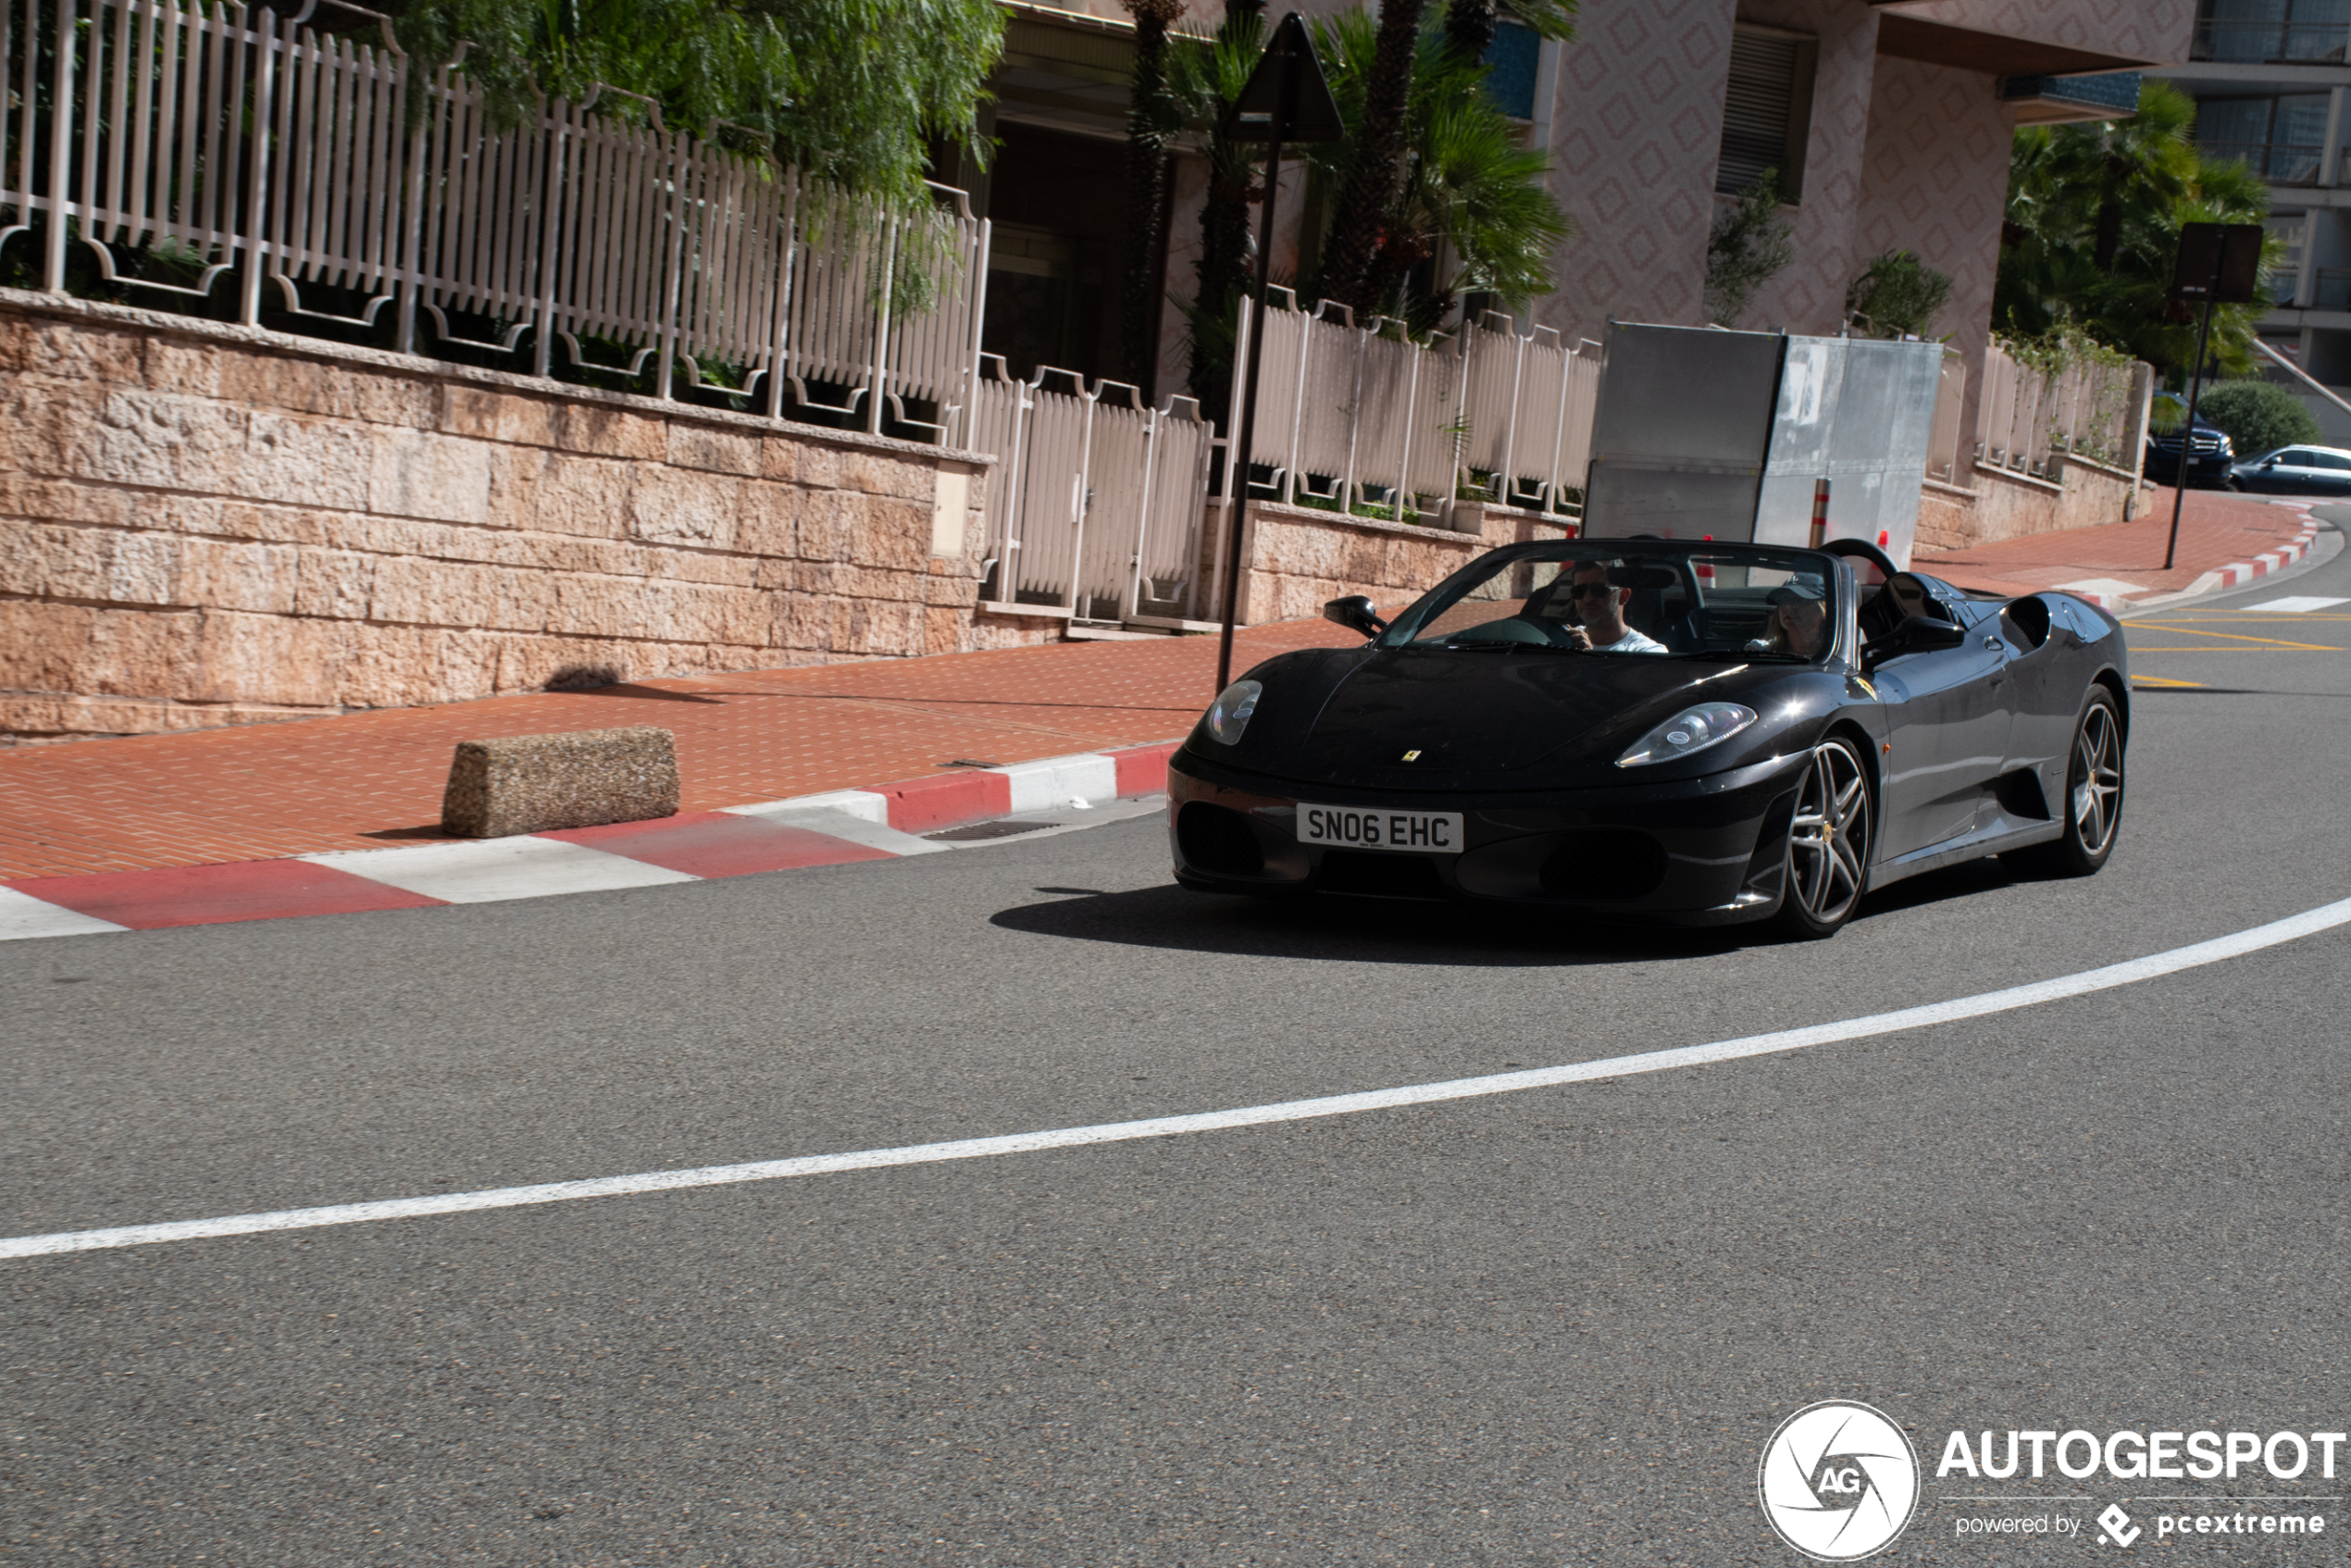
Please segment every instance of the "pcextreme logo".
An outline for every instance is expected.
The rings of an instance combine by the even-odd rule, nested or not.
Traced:
[[[1804,1408],[1784,1422],[1767,1443],[1759,1470],[1759,1495],[1764,1514],[1782,1539],[1807,1558],[1840,1563],[1868,1557],[1896,1541],[1909,1523],[1920,1497],[1920,1463],[1909,1440],[1897,1425],[1872,1406],[1831,1400]]]

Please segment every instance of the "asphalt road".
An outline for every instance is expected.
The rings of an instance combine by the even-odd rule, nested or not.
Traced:
[[[1905,1426],[1928,1466],[1918,1519],[1878,1562],[1980,1563],[2113,1552],[2087,1537],[1955,1539],[1965,1485],[1933,1473],[1950,1429],[2338,1431],[2351,1425],[2346,927],[2170,977],[1996,1016],[1710,1066],[1443,1104],[1052,1152],[6,1262],[0,1562],[36,1564],[1797,1564],[1756,1505],[1757,1461],[1777,1424],[1813,1400],[1866,1400]],[[2351,558],[2133,625],[2137,693],[2121,847],[2094,880],[2020,882],[1993,861],[1900,885],[1825,945],[1545,926],[1399,904],[1285,910],[1179,892],[1151,819],[962,853],[603,895],[0,945],[0,1009],[9,1039],[0,1234],[21,1235],[878,1147],[1199,1111],[1613,1056],[1950,999],[2171,949],[2351,896],[2341,794],[2351,766],[2351,610],[2249,617],[2237,607],[2289,594],[2351,597]],[[2320,1538],[2141,1538],[2133,1553],[2207,1562],[2337,1562],[2351,1540],[2351,1501],[2332,1502]],[[2351,1495],[2347,1478],[2182,1486],[2186,1494]],[[2100,1507],[2150,1483],[2046,1483]]]

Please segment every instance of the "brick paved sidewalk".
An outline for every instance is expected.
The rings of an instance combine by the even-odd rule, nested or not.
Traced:
[[[1947,554],[1920,553],[1913,561],[1918,569],[1967,588],[2014,594],[2081,583],[2108,583],[2105,598],[2124,603],[2193,589],[2204,574],[2275,551],[2309,526],[2305,503],[2296,498],[2258,499],[2208,491],[2192,491],[2185,496],[2173,569],[2162,570],[2174,492],[2162,488],[2150,492],[2147,514],[2128,522],[2036,535]]]
[[[929,775],[950,760],[1002,764],[1180,737],[1213,695],[1216,639],[1188,637],[1100,642],[637,682],[586,691],[551,692],[180,734],[0,750],[0,880],[261,859],[434,840],[453,745],[462,739],[645,723],[676,732],[687,813]],[[1237,670],[1292,647],[1357,642],[1359,636],[1317,619],[1246,629],[1237,639]]]

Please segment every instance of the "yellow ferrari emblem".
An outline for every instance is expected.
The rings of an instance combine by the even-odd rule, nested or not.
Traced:
[[[1402,760],[1408,763],[1416,761],[1422,753],[1420,749],[1413,749],[1403,753]]]

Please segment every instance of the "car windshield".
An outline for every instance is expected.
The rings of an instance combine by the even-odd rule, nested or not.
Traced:
[[[1844,611],[1837,560],[1821,553],[1713,543],[1607,540],[1506,547],[1476,561],[1404,610],[1377,640],[1380,646],[1484,651],[1521,649],[1587,653],[1615,657],[1732,657],[1814,663],[1827,655]]]

